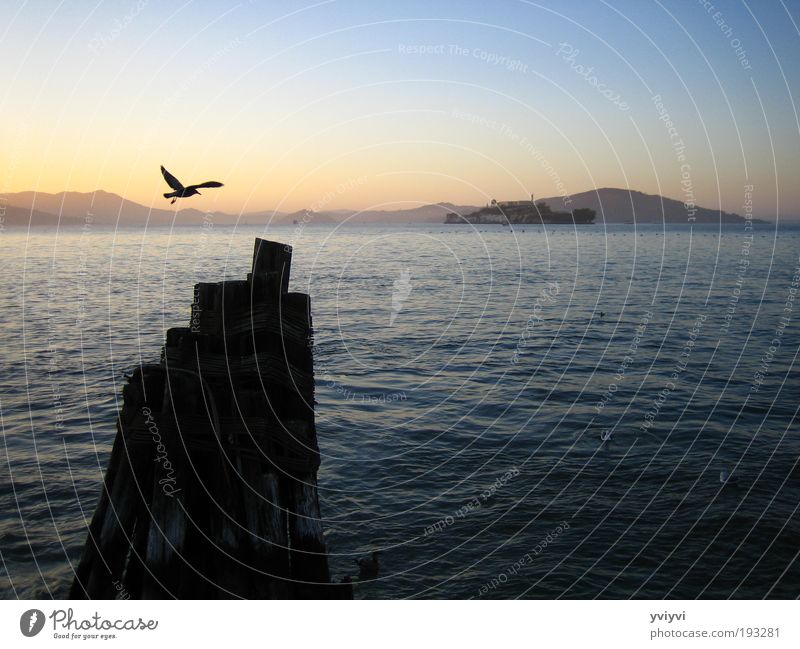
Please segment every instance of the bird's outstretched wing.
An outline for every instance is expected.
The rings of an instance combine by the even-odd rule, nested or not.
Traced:
[[[179,191],[184,189],[184,186],[171,174],[161,165],[161,171],[163,176],[168,185],[174,190]]]
[[[192,186],[198,188],[211,188],[222,187],[223,183],[215,181],[208,181],[203,183]]]

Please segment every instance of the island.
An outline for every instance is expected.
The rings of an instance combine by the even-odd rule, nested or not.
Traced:
[[[593,224],[596,214],[595,209],[581,208],[570,211],[560,212],[553,211],[545,201],[534,202],[533,200],[501,201],[492,200],[487,206],[466,214],[460,214],[453,212],[446,214],[445,224],[499,224],[503,225],[520,224]]]

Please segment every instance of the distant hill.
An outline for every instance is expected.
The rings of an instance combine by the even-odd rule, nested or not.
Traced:
[[[100,191],[86,193],[78,192],[62,192],[55,194],[28,191],[7,195],[7,201],[9,205],[27,210],[34,210],[62,217],[62,222],[67,219],[77,220],[80,224],[87,222],[106,225],[142,225],[148,223],[155,225],[171,224],[176,216],[178,222],[201,222],[205,213],[192,209],[175,212],[168,210],[151,209],[145,206],[126,199],[116,194]]]
[[[562,196],[541,199],[548,203],[554,211],[588,208],[597,212],[596,223],[618,223],[635,222],[639,224],[650,223],[687,223],[687,209],[681,201],[676,200],[657,195],[646,194],[638,191],[615,188],[603,188],[569,196],[573,201],[565,208]],[[744,219],[739,215],[696,206],[695,223],[726,223],[739,222]]]
[[[472,206],[459,206],[451,203],[443,202],[442,203],[430,204],[408,209],[392,210],[366,210],[362,211],[352,210],[339,210],[334,213],[339,219],[351,223],[442,223],[446,215],[451,212],[462,214],[474,211],[479,208]]]
[[[264,224],[283,214],[267,211],[246,213],[241,215],[222,212],[207,213],[193,208],[173,210],[169,209],[153,209],[109,192],[100,190],[93,192],[61,192],[56,194],[27,191],[6,195],[7,209],[16,208],[14,222],[7,221],[7,225],[28,225],[32,209],[37,216],[32,220],[32,225],[51,225],[57,222],[60,214],[62,225],[92,223],[98,225],[181,225],[202,224],[205,218],[210,214],[214,223],[223,224]]]
[[[190,207],[174,211],[167,209],[152,209],[112,193],[99,190],[95,192],[62,192],[55,194],[27,191],[7,195],[8,209],[15,208],[13,222],[7,219],[6,223],[10,225],[28,225],[32,209],[34,214],[32,225],[55,225],[61,215],[61,225],[82,225],[91,215],[91,222],[98,225],[182,225],[199,224],[210,214]],[[450,212],[466,213],[476,210],[476,206],[458,206],[451,203],[439,203],[402,210],[353,210],[343,209],[315,212],[303,209],[289,214],[268,210],[236,214],[221,212],[210,212],[214,224],[268,224],[292,225],[295,221],[307,224],[356,223],[408,223],[423,222],[438,223],[443,221],[445,215]]]
[[[326,224],[344,222],[349,224],[430,223],[443,223],[448,213],[468,214],[480,208],[443,202],[405,209],[385,210],[353,210],[341,209],[317,212],[301,210],[289,214],[267,210],[236,214],[221,212],[208,213],[192,208],[177,209],[152,209],[112,193],[99,190],[93,193],[63,192],[55,194],[28,191],[6,195],[4,225],[83,225],[90,214],[92,224],[129,226],[144,225],[184,225],[201,224],[210,216],[214,224],[265,225],[269,223],[282,225],[303,224]],[[603,188],[572,195],[569,209],[588,208],[597,211],[596,223],[663,223],[687,223],[687,211],[681,201],[631,190],[612,188]],[[695,214],[697,223],[739,222],[743,219],[739,215],[698,207]],[[561,197],[541,198],[556,211],[565,210]]]
[[[58,225],[69,226],[81,225],[83,222],[71,217],[62,217],[61,219],[56,215],[46,212],[9,205],[4,208],[0,207],[0,216],[2,220],[0,223],[4,226],[46,226],[50,227]]]

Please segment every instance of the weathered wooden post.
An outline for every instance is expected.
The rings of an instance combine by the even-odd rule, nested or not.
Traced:
[[[189,327],[168,330],[160,364],[138,368],[125,386],[117,433],[99,501],[71,591],[71,598],[113,598],[121,592],[133,598],[310,598],[352,597],[351,586],[331,583],[316,486],[319,458],[314,417],[314,387],[310,301],[307,295],[288,292],[292,248],[256,238],[252,269],[247,280],[197,284]]]

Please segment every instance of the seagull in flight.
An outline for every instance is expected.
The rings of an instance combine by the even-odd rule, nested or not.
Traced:
[[[177,198],[185,198],[196,194],[200,195],[199,188],[212,188],[223,187],[222,183],[215,181],[208,181],[200,184],[190,185],[185,187],[169,172],[162,165],[161,170],[162,174],[167,184],[175,191],[163,194],[165,198],[172,198],[171,204],[174,204]]]

